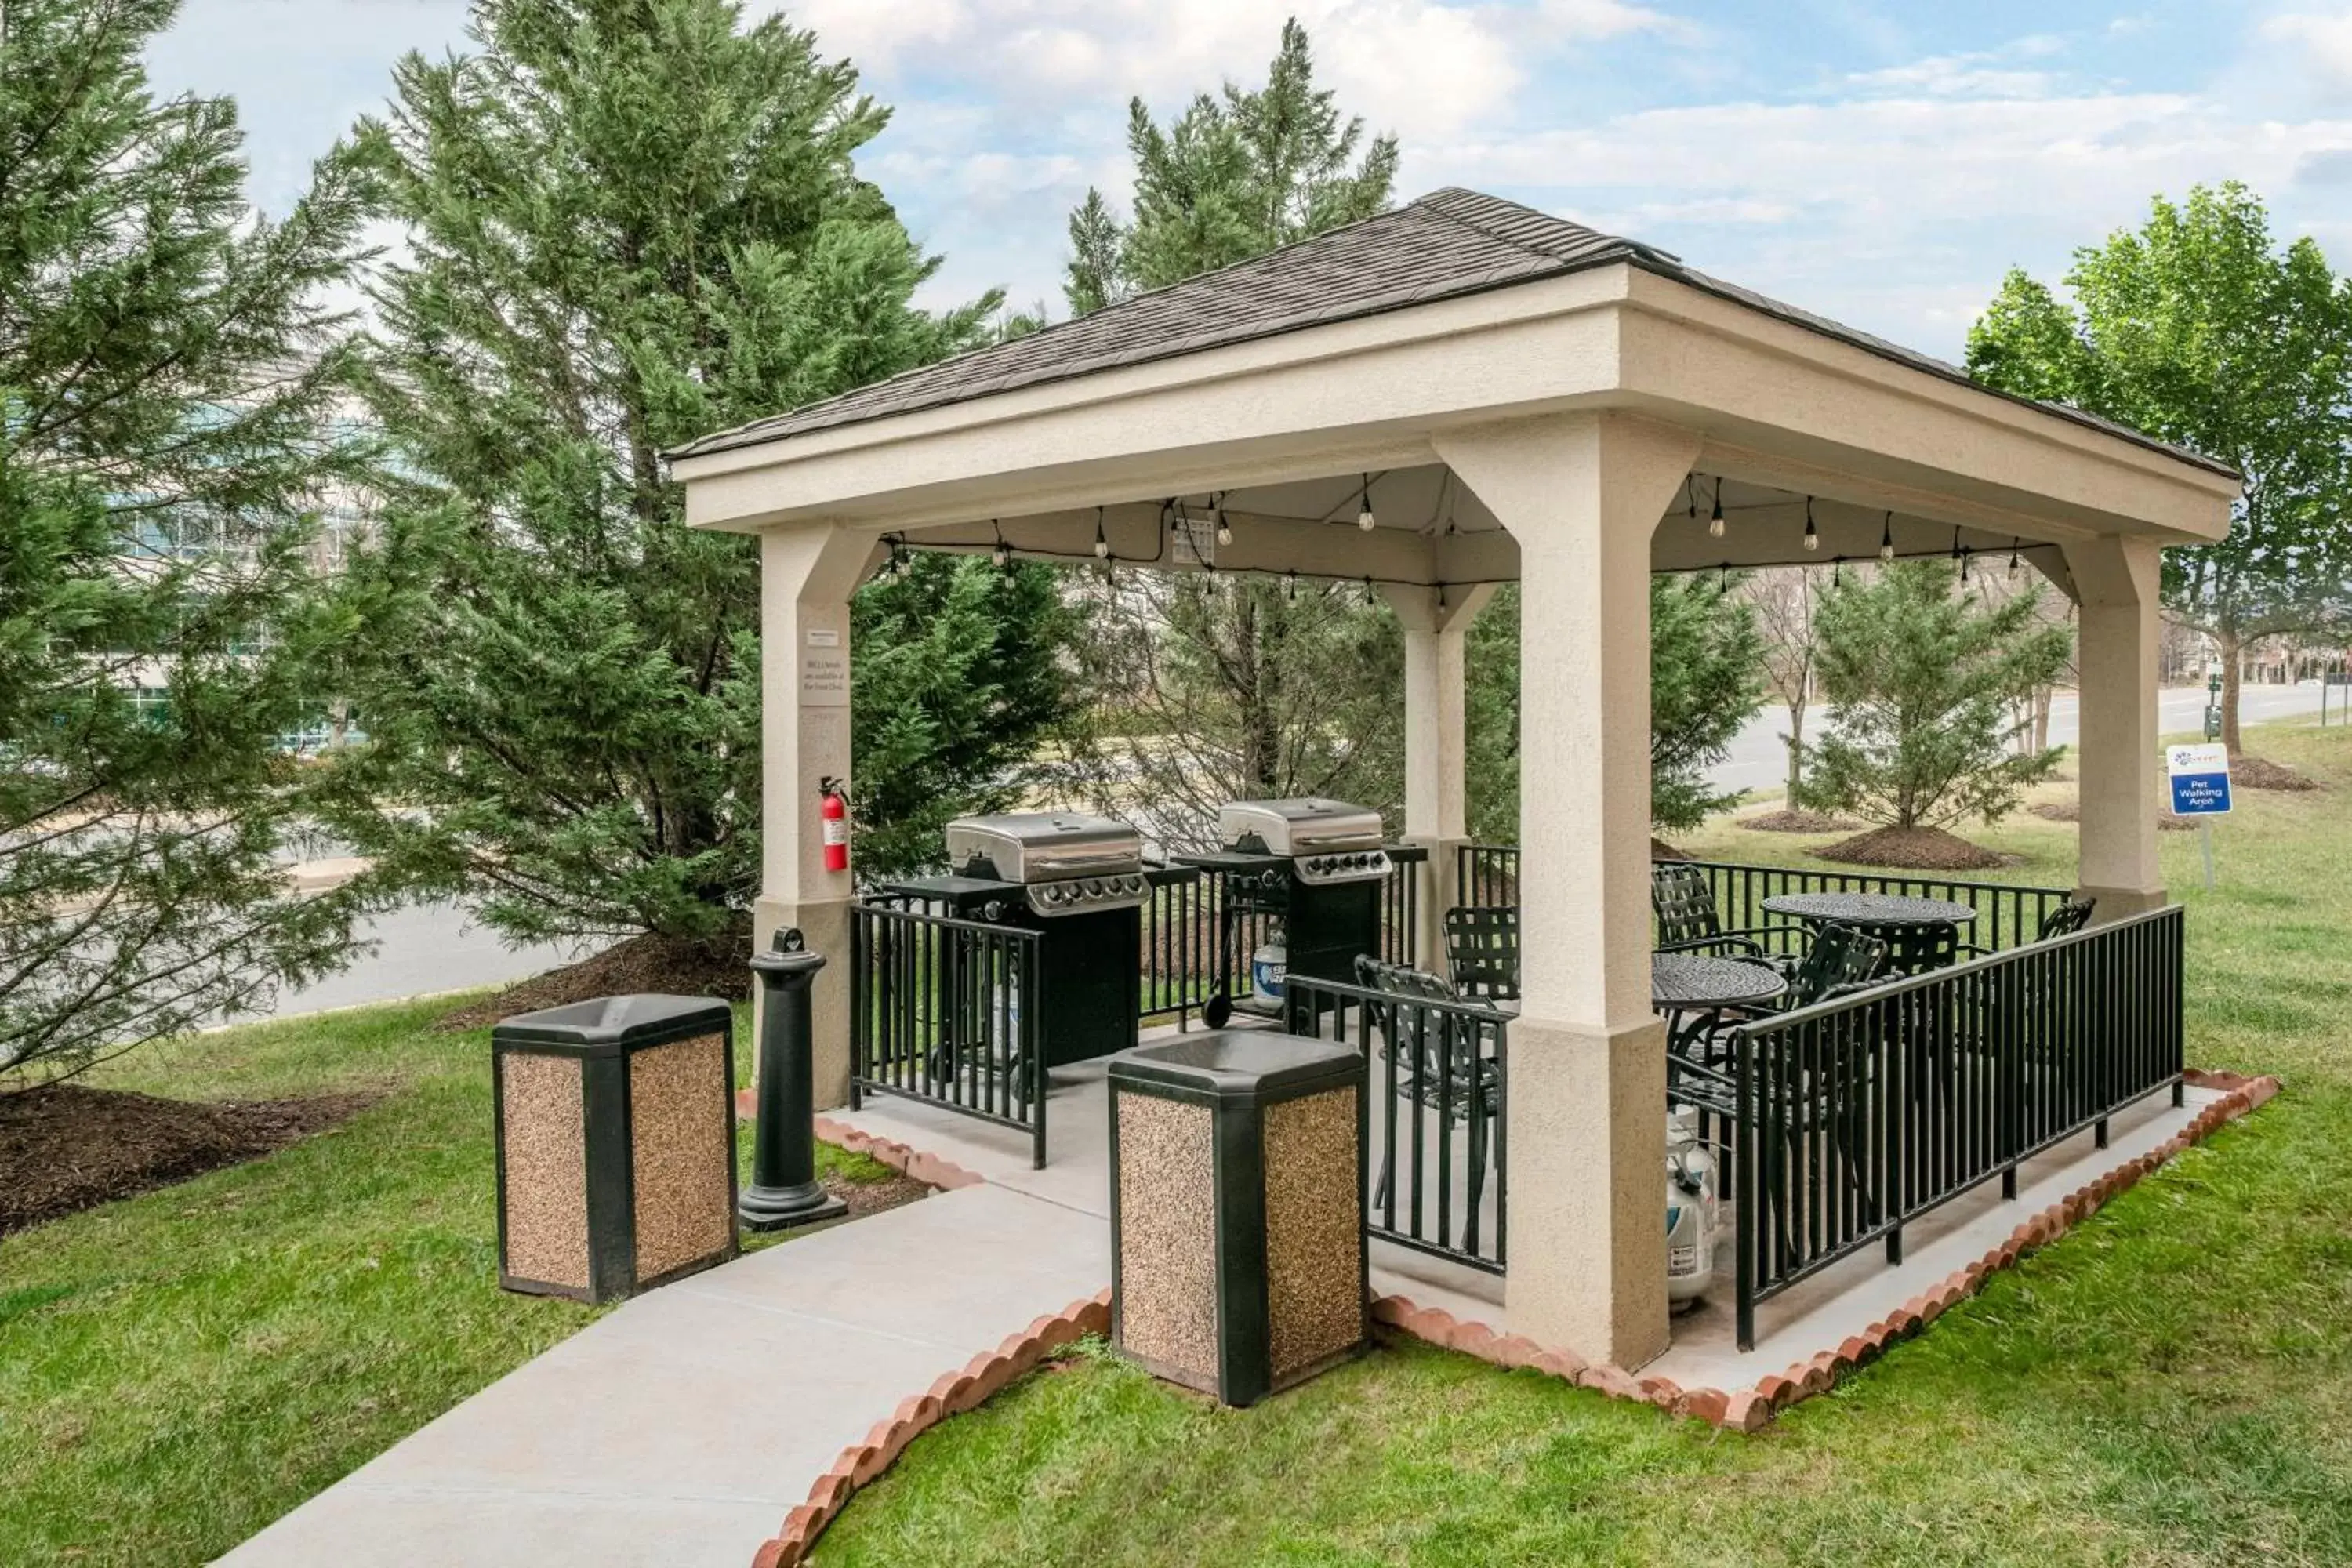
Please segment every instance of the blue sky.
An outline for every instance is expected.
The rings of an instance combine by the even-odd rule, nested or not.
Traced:
[[[832,54],[850,56],[897,117],[864,163],[925,243],[947,258],[931,296],[941,303],[1002,285],[1017,304],[1044,297],[1059,314],[1065,216],[1091,182],[1124,197],[1124,105],[1131,93],[1163,110],[1226,77],[1259,80],[1285,13],[1299,14],[1346,108],[1403,141],[1400,195],[1464,184],[1666,247],[1702,268],[1932,353],[1958,356],[1969,321],[2012,262],[2055,279],[2072,247],[2138,218],[2151,195],[2236,176],[2266,196],[2281,234],[2316,236],[2341,270],[2352,267],[2352,0],[2160,0],[2152,4],[1887,4],[1810,0],[1761,7],[1697,0],[804,0],[783,8]],[[189,0],[150,57],[158,87],[234,93],[248,129],[256,199],[278,210],[300,188],[309,161],[385,94],[391,63],[404,51],[463,47],[463,0]]]

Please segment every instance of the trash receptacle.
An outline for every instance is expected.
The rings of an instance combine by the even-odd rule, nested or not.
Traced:
[[[1121,1054],[1109,1063],[1115,1344],[1155,1374],[1242,1406],[1304,1380],[1360,1350],[1368,1338],[1362,1057],[1344,1045],[1267,1031],[1218,1031]]]
[[[606,997],[513,1016],[493,1027],[493,1048],[500,1285],[508,1289],[597,1301],[625,1297],[733,1257],[737,1251],[731,1009],[722,1001],[656,994]]]

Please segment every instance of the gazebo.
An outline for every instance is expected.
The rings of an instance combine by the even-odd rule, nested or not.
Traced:
[[[1653,573],[1932,555],[2031,563],[2079,605],[2081,883],[2106,921],[2165,904],[2156,849],[2159,551],[2222,538],[2240,484],[2227,467],[2073,410],[1990,392],[1952,367],[1700,273],[1669,254],[1476,193],[1448,188],[1368,220],[1011,342],[697,442],[671,455],[692,524],[761,536],[765,658],[763,864],[757,935],[793,924],[823,952],[846,950],[852,876],[825,868],[817,809],[821,780],[849,773],[849,595],[901,550],[993,551],[1129,570],[1251,572],[1367,583],[1395,606],[1406,643],[1407,837],[1429,847],[1427,907],[1445,908],[1464,830],[1464,632],[1496,583],[1522,584],[1522,797],[1518,882],[1525,993],[1511,1035],[1508,1313],[1520,1332],[1628,1369],[1651,1361],[1669,1337],[1659,1200],[1664,1027],[1651,1010],[1648,576]],[[826,990],[818,1017],[819,1103],[845,1099],[850,1073],[848,998]],[[1176,520],[1222,511],[1231,541]]]

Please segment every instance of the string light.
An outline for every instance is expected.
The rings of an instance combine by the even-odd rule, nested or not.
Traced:
[[[1097,529],[1093,547],[1095,557],[1100,561],[1108,561],[1111,550],[1105,532],[1104,509],[1098,506],[1097,510]]]
[[[1724,537],[1727,530],[1722,503],[1722,479],[1718,477],[1715,487],[1708,529],[1709,535],[1718,539]]]
[[[1361,499],[1357,525],[1363,531],[1370,531],[1378,525],[1370,495],[1370,480],[1368,472],[1361,477]]]
[[[1696,521],[1697,511],[1696,498],[1696,474],[1686,474],[1685,487],[1686,500],[1686,516],[1693,521]]]
[[[1294,567],[1286,574],[1286,595],[1288,600],[1295,603],[1297,597],[1298,575]]]
[[[1950,556],[1956,563],[1963,561],[1964,555],[1961,541],[1961,528],[1955,524]]]
[[[1223,493],[1220,492],[1214,500],[1215,518],[1215,536],[1219,546],[1228,546],[1233,543],[1234,534],[1225,512]]]
[[[1729,566],[1728,562],[1724,562],[1719,568],[1717,596],[1721,597],[1727,594],[1729,586],[1728,575]]]
[[[1842,588],[1843,584],[1843,568],[1845,557],[1842,555],[1834,558],[1832,588]]]
[[[1376,593],[1371,577],[1368,574],[1362,579],[1363,592],[1363,603],[1368,607],[1373,606],[1377,601]]]
[[[1879,558],[1885,562],[1892,562],[1895,557],[1895,548],[1891,533],[1891,509],[1885,514],[1883,523],[1882,539],[1879,549]]]
[[[2020,574],[2021,541],[2013,536],[2011,552],[2008,563],[2008,574],[2013,579]]]
[[[1820,542],[1813,510],[1813,499],[1810,496],[1806,498],[1803,547],[1807,552],[1818,552]]]
[[[1013,556],[1012,549],[1003,536],[1000,523],[992,519],[992,528],[995,534],[995,540],[992,553],[992,562],[1001,572],[1009,573],[1012,565]]]
[[[1970,579],[1973,551],[1965,549],[1961,552],[1959,576],[1960,582],[1965,585]]]

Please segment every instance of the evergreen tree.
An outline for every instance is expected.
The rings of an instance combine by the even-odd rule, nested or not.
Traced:
[[[2040,616],[2040,589],[2028,588],[1990,605],[1956,586],[1954,571],[1943,561],[1917,560],[1887,565],[1867,583],[1831,590],[1816,610],[1820,679],[1830,710],[1826,732],[1816,746],[1802,804],[1895,828],[1944,827],[1965,819],[1995,820],[2015,807],[2023,789],[2051,774],[2060,752],[2018,749],[2016,705],[2065,666],[2072,634]]]
[[[1402,805],[1401,643],[1392,616],[1355,584],[1272,580],[1224,573],[1128,584],[1103,596],[1103,637],[1097,646],[1149,677],[1120,688],[1126,720],[1135,728],[1125,762],[1140,788],[1121,781],[1104,803],[1133,813],[1139,797],[1155,829],[1180,838],[1197,832],[1210,805],[1234,795],[1343,794],[1394,814]],[[1167,126],[1156,122],[1139,98],[1130,101],[1129,146],[1136,166],[1133,216],[1123,223],[1094,189],[1071,216],[1066,299],[1077,315],[1384,211],[1391,202],[1398,144],[1388,135],[1366,142],[1360,119],[1342,120],[1330,91],[1315,88],[1308,37],[1295,18],[1286,22],[1265,86],[1200,94]]]
[[[1727,596],[1724,579],[1711,574],[1652,577],[1652,823],[1661,830],[1690,829],[1737,797],[1709,789],[1705,771],[1727,756],[1729,742],[1761,704],[1764,647],[1751,605]],[[1516,584],[1500,590],[1469,628],[1465,656],[1465,757],[1469,832],[1477,840],[1504,843],[1517,842],[1519,795],[1519,600]]]
[[[2232,464],[2246,479],[2231,534],[2220,544],[2164,553],[2164,603],[2178,620],[2211,638],[2223,666],[2223,741],[2238,752],[2241,657],[2263,638],[2337,632],[2352,625],[2352,521],[2343,500],[2352,478],[2352,279],[2337,278],[2314,239],[2274,247],[2263,204],[2241,184],[2193,188],[2184,205],[2157,199],[2147,225],[2078,251],[2065,280],[2074,307],[2018,269],[1969,334],[1969,368],[1977,378],[2012,393],[2063,401]]]
[[[351,268],[362,215],[355,168],[339,153],[319,165],[311,192],[279,222],[257,217],[244,202],[239,130],[227,100],[152,94],[141,55],[177,9],[173,0],[18,0],[7,7],[0,75],[0,1069],[54,1079],[105,1055],[267,1002],[276,985],[328,971],[348,952],[353,893],[297,899],[283,874],[302,822],[302,791],[278,741],[313,713],[316,658],[343,628],[312,584],[310,553],[320,510],[364,465],[332,423],[346,365],[337,315],[318,302]]]
[[[480,0],[468,56],[401,62],[391,115],[362,129],[413,255],[383,275],[370,397],[404,465],[383,547],[366,559],[381,655],[352,676],[374,744],[347,782],[350,830],[409,886],[464,893],[492,925],[516,938],[645,933],[708,946],[737,939],[757,886],[760,750],[756,552],[750,539],[688,530],[658,454],[686,439],[834,394],[985,340],[998,297],[936,316],[908,303],[934,268],[852,160],[887,121],[847,63],[820,58],[814,37],[772,16],[747,26],[734,0]],[[922,730],[909,712],[901,725],[860,727],[852,775],[877,808],[887,768],[945,790],[971,781],[960,760],[918,756],[917,733],[962,747],[974,732],[971,714]],[[960,622],[1000,665],[990,677],[1021,692],[995,719],[1039,712],[1037,662],[1055,658],[1036,626],[976,623],[1037,608],[1034,591],[961,605]],[[895,658],[886,645],[905,617],[861,610],[856,658],[911,710],[965,678],[966,663]],[[992,732],[993,754],[1018,754],[1018,729]],[[895,832],[888,810],[873,809],[866,831]],[[952,796],[921,796],[932,816]]]

